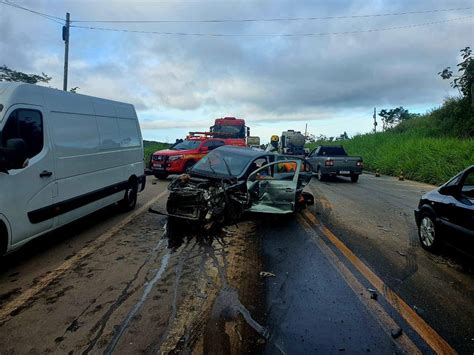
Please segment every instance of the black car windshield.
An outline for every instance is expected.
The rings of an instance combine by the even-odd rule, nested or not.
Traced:
[[[199,174],[229,176],[240,176],[252,158],[249,156],[245,156],[228,151],[222,152],[216,149],[204,157],[192,167],[192,172]]]
[[[198,148],[201,142],[199,141],[195,141],[185,140],[181,142],[175,144],[168,149],[172,150],[189,150]]]

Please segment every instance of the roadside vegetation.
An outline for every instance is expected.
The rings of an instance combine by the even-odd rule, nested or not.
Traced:
[[[169,148],[172,145],[168,143],[144,140],[143,142],[144,146],[144,160],[146,165],[147,165],[149,161],[152,154],[157,151],[160,150]]]
[[[307,145],[312,149],[320,144],[337,145],[343,145],[350,155],[359,155],[363,157],[366,169],[373,171],[378,170],[383,174],[398,176],[402,171],[406,178],[439,185],[443,183],[458,172],[474,164],[474,119],[472,91],[474,72],[474,61],[470,47],[466,47],[461,52],[462,62],[458,64],[458,76],[455,76],[449,67],[438,73],[443,79],[452,79],[451,86],[459,91],[459,97],[446,99],[442,105],[422,115],[412,114],[402,107],[389,110],[381,110],[378,114],[381,118],[384,128],[384,132],[357,135],[348,140],[343,134],[338,139],[318,139]]]

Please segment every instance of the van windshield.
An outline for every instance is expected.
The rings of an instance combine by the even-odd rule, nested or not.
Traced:
[[[181,142],[175,144],[168,149],[172,150],[189,150],[198,148],[201,142],[199,141],[193,141],[185,140]]]

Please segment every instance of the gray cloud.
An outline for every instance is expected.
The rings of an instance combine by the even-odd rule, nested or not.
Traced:
[[[134,103],[140,111],[167,116],[173,111],[187,113],[196,126],[203,124],[203,113],[213,117],[225,115],[245,115],[255,122],[273,122],[316,120],[353,109],[370,111],[372,106],[435,106],[450,92],[448,83],[441,80],[436,73],[447,65],[455,66],[459,49],[472,44],[474,22],[470,19],[425,27],[362,34],[289,38],[251,38],[247,37],[213,38],[146,35],[72,29],[70,85],[81,87],[81,92]],[[377,13],[471,6],[472,1],[422,1],[393,4],[389,2],[338,1],[326,3],[310,2],[304,3],[263,1],[251,2],[133,2],[47,2],[25,1],[20,3],[38,10],[57,15],[70,9],[73,19],[97,18],[116,19],[193,19],[313,16]],[[0,29],[0,62],[19,70],[45,72],[55,77],[55,83],[60,86],[62,74],[62,42],[59,37],[60,26],[36,16],[2,6]],[[474,14],[471,10],[462,12],[344,20],[270,23],[119,25],[114,24],[96,25],[114,28],[143,29],[161,31],[242,33],[281,33],[336,32],[389,27],[440,20]],[[171,124],[169,120],[153,120],[142,123],[147,129],[186,128],[187,123]]]

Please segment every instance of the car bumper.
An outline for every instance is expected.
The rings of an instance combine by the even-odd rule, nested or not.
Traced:
[[[344,168],[321,168],[321,172],[324,174],[329,175],[338,175],[347,176],[354,175],[358,175],[362,174],[362,169]]]
[[[186,172],[184,171],[185,165],[185,161],[183,160],[177,160],[179,161],[168,162],[164,162],[161,166],[153,165],[151,171],[155,174],[180,174]]]

